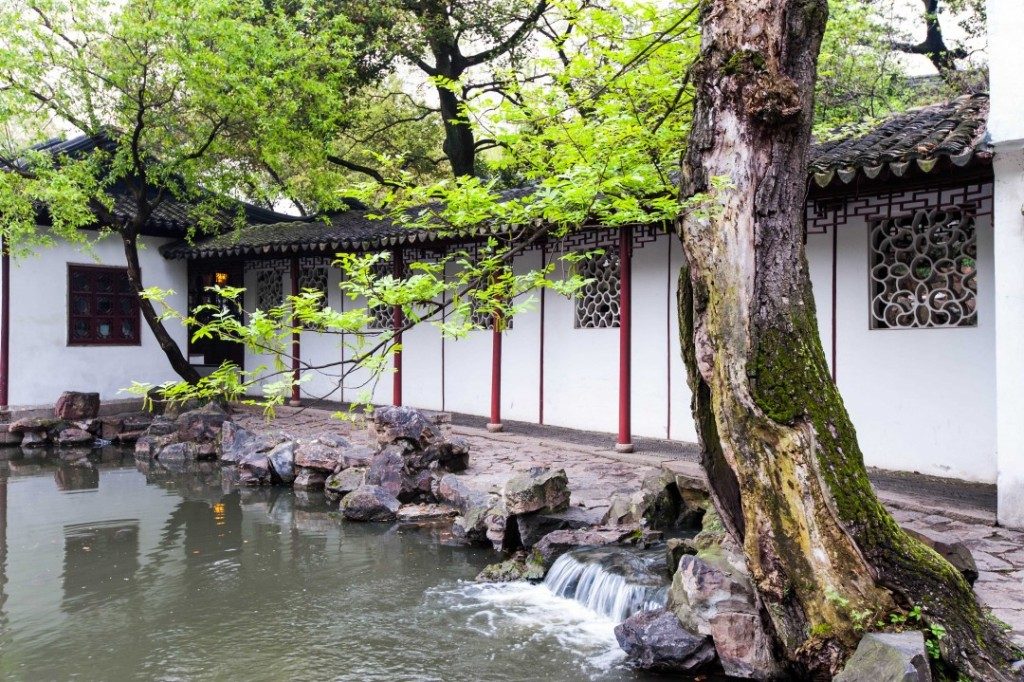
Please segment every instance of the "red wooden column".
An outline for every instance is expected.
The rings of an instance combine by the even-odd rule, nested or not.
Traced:
[[[292,334],[292,364],[293,382],[292,393],[289,404],[293,406],[301,406],[301,401],[299,380],[300,378],[300,332],[293,319],[292,325],[296,327]],[[291,295],[296,296],[299,292],[299,260],[298,256],[292,256],[290,265]]]
[[[402,341],[402,335],[400,331],[403,325],[403,314],[400,306],[394,306],[392,313],[392,323],[395,334],[394,343],[400,346],[393,356],[393,406],[401,406],[403,402],[402,393],[402,352],[400,348]],[[393,276],[399,280],[403,275],[404,264],[402,251],[400,247],[395,247],[393,251]]]
[[[632,227],[622,227],[619,234],[620,285],[619,318],[619,415],[618,436],[615,450],[621,452],[632,452],[634,448],[631,435],[631,281]]]
[[[10,323],[10,255],[6,244],[2,236],[0,236],[0,265],[2,269],[0,276],[0,321],[0,409],[6,409],[9,405],[9,345]]]
[[[490,420],[486,427],[489,432],[500,432],[503,428],[501,421],[501,375],[502,339],[503,333],[500,315],[495,315],[493,319],[492,342],[491,389]]]

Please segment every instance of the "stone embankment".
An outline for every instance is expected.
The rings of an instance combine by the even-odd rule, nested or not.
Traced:
[[[708,672],[746,679],[769,679],[779,674],[769,638],[763,627],[742,553],[727,534],[709,501],[704,478],[675,469],[620,465],[595,473],[593,468],[574,468],[555,459],[524,469],[473,465],[470,441],[453,434],[443,415],[428,415],[406,407],[377,408],[364,431],[341,427],[283,432],[242,413],[236,420],[218,405],[212,404],[180,414],[157,416],[136,444],[136,458],[174,471],[195,460],[220,460],[224,477],[241,486],[284,485],[301,492],[323,490],[347,521],[443,525],[450,541],[492,547],[504,559],[483,570],[479,581],[541,580],[560,556],[575,549],[612,545],[646,548],[663,546],[671,582],[664,608],[637,612],[616,628],[617,639],[631,661],[640,668],[680,673]],[[902,665],[914,680],[930,679],[919,670],[925,640],[908,632],[906,636],[867,640],[851,661],[879,679]],[[972,581],[979,574],[969,550],[959,543],[942,540],[931,543]],[[852,669],[845,679],[863,679]],[[663,541],[662,530],[676,536]],[[680,529],[694,529],[680,538]]]
[[[113,442],[127,444],[133,443],[144,434],[152,422],[150,414],[136,412],[99,417],[100,405],[99,394],[69,391],[63,393],[55,404],[52,416],[39,416],[23,417],[3,426],[9,435],[8,444],[19,444],[24,448],[55,447],[68,456],[79,455],[83,457],[96,445]]]

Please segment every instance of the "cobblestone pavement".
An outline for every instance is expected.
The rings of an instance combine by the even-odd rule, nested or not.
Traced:
[[[607,508],[611,494],[636,490],[644,478],[664,468],[697,476],[701,472],[688,443],[677,447],[653,447],[639,453],[621,454],[609,449],[606,437],[560,429],[547,429],[527,435],[522,433],[490,433],[456,417],[453,431],[471,441],[471,466],[465,473],[475,487],[499,486],[514,473],[539,466],[565,469],[572,488],[572,505],[583,507],[598,520]],[[971,551],[978,566],[980,576],[974,587],[981,601],[991,607],[994,615],[1009,625],[1016,640],[1024,645],[1024,532],[997,527],[983,487],[974,492],[970,484],[955,484],[928,477],[872,472],[880,497],[901,524],[942,541],[962,541]],[[324,433],[344,434],[355,442],[369,442],[370,434],[359,424],[330,419],[330,411],[312,408],[280,408],[277,417],[269,424],[256,412],[246,412],[238,417],[247,428],[282,430],[302,439]],[[942,495],[944,489],[958,490],[959,499],[953,504]]]

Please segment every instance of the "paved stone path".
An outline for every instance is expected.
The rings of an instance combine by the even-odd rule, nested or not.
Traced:
[[[607,437],[560,429],[535,430],[531,436],[521,433],[493,433],[467,424],[467,420],[456,418],[452,430],[471,441],[471,466],[465,473],[477,487],[499,486],[514,473],[538,466],[566,469],[572,490],[572,503],[599,518],[607,508],[611,494],[636,490],[643,479],[663,469],[701,476],[693,445],[650,447],[639,453],[621,454],[609,448]],[[919,476],[871,472],[880,497],[901,524],[935,538],[962,541],[972,552],[981,574],[974,587],[981,601],[991,607],[994,615],[1011,627],[1014,638],[1024,645],[1024,532],[997,527],[992,509],[986,504],[986,486],[956,485],[953,489],[960,499],[952,505],[944,492],[951,489],[948,481]],[[302,439],[322,433],[342,433],[355,442],[368,442],[371,436],[360,424],[330,419],[331,411],[313,408],[279,408],[277,416],[270,424],[254,411],[240,415],[239,420],[250,429],[280,429]]]

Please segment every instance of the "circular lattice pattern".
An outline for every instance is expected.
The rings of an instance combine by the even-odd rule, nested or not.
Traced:
[[[942,209],[921,209],[910,215],[877,220],[871,224],[871,328],[896,329],[977,326],[976,230],[974,218],[959,208]]]
[[[577,294],[575,301],[575,327],[580,329],[597,328],[614,328],[619,326],[620,283],[620,264],[617,254],[607,252],[603,254],[596,254],[577,262],[577,273],[588,281]]]

